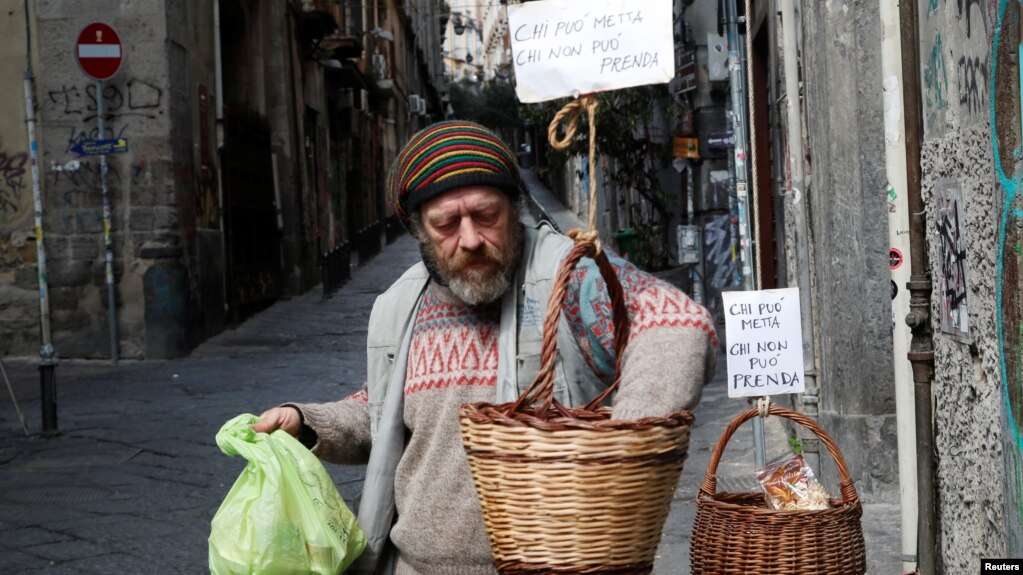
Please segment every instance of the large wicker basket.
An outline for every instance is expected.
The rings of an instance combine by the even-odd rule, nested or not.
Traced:
[[[866,573],[865,549],[861,523],[862,508],[843,457],[831,437],[813,420],[797,412],[771,405],[768,413],[789,419],[810,429],[824,444],[836,463],[840,478],[841,499],[832,499],[830,509],[813,511],[795,510],[773,510],[766,505],[763,493],[716,493],[716,470],[728,440],[740,425],[759,414],[756,408],[745,411],[730,424],[717,444],[697,497],[697,511],[690,548],[691,570],[692,575],[745,574],[752,575],[784,574],[855,575]]]
[[[568,573],[575,574],[637,574],[650,572],[673,494],[687,452],[692,415],[686,412],[634,421],[611,421],[609,408],[600,405],[618,387],[619,379],[583,408],[564,407],[552,398],[557,324],[568,281],[579,260],[585,255],[596,258],[612,300],[617,357],[620,362],[628,336],[628,323],[621,287],[605,255],[596,253],[592,243],[579,242],[560,267],[546,315],[541,370],[534,382],[516,402],[496,405],[480,403],[460,407],[461,432],[483,514],[497,569],[504,574]]]

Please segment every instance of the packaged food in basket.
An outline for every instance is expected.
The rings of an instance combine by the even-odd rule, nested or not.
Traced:
[[[757,471],[757,477],[765,495],[767,505],[776,510],[821,510],[830,508],[830,497],[826,489],[816,478],[811,468],[805,464],[802,455],[793,455],[768,464],[764,469]]]

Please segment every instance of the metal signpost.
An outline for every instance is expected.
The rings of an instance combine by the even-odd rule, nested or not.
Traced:
[[[26,65],[23,77],[23,85],[25,97],[25,115],[30,155],[31,179],[33,188],[34,224],[36,251],[37,276],[39,289],[40,325],[41,344],[39,365],[42,417],[42,437],[52,437],[57,435],[56,378],[55,350],[52,343],[50,323],[50,311],[46,252],[44,235],[43,200],[40,179],[38,145],[36,137],[36,129],[34,89],[34,76],[32,68],[32,45],[29,1],[25,0],[24,8],[26,37]],[[23,429],[27,429],[23,420]],[[12,401],[14,396],[11,388]]]
[[[105,272],[108,295],[108,301],[111,359],[115,364],[118,360],[118,340],[111,226],[112,209],[107,182],[107,153],[126,151],[127,146],[125,140],[105,140],[105,130],[103,82],[116,74],[122,62],[122,48],[120,38],[114,29],[105,23],[93,22],[84,27],[78,37],[76,44],[76,56],[79,66],[86,75],[96,81],[95,99],[97,104],[98,140],[81,144],[79,153],[83,155],[93,155],[87,151],[95,151],[100,157],[104,237],[106,266]]]
[[[753,261],[750,215],[750,205],[748,188],[749,176],[747,158],[752,145],[749,141],[749,117],[747,109],[746,84],[746,36],[739,33],[740,16],[735,0],[725,0],[724,5],[725,28],[729,53],[728,67],[733,119],[732,130],[736,201],[738,208],[738,226],[742,288],[748,291],[757,289],[754,270],[758,263]],[[755,465],[760,470],[766,463],[763,423],[761,418],[754,418],[753,423]]]

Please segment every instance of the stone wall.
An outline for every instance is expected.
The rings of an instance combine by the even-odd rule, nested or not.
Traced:
[[[43,127],[42,168],[45,184],[44,198],[50,287],[54,295],[52,310],[55,348],[64,357],[110,357],[110,344],[103,242],[103,179],[98,156],[78,156],[72,148],[84,140],[122,138],[128,141],[128,153],[108,156],[106,184],[113,209],[111,214],[120,356],[142,358],[145,350],[142,276],[146,273],[138,258],[144,244],[157,238],[175,244],[180,223],[174,184],[175,168],[168,136],[171,123],[168,90],[167,32],[163,1],[124,3],[108,0],[87,3],[53,2],[36,4],[41,63],[37,83]],[[121,38],[123,61],[119,74],[103,83],[102,91],[80,71],[74,55],[73,40],[84,25],[99,18],[116,28]],[[103,133],[98,132],[97,101],[102,96],[107,119]],[[55,49],[67,43],[67,50]]]
[[[809,160],[806,164],[807,191],[797,200],[807,202],[813,269],[820,422],[839,443],[861,497],[867,501],[892,501],[898,497],[898,479],[890,298],[887,240],[887,214],[884,207],[885,164],[880,53],[880,14],[876,3],[840,2],[803,2],[803,68]],[[824,476],[834,482],[836,473],[830,457],[822,448],[820,459]],[[787,245],[789,263],[797,260],[796,246]]]
[[[206,257],[220,268],[200,276],[200,232],[204,218],[215,221],[216,215],[202,212],[217,204],[215,187],[203,187],[199,171],[198,83],[212,86],[212,12],[195,0],[152,0],[128,2],[97,0],[90,2],[51,1],[33,3],[34,41],[38,58],[34,71],[44,230],[53,340],[58,357],[105,358],[112,356],[105,264],[103,190],[105,186],[112,206],[110,222],[117,310],[118,354],[121,358],[172,357],[184,354],[196,340],[222,328],[223,324],[203,326],[203,305],[195,297],[212,278],[222,284],[223,256]],[[30,179],[21,172],[27,144],[24,127],[24,100],[4,91],[4,109],[12,111],[0,120],[0,168],[6,175],[0,183],[0,287],[1,355],[34,355],[40,339]],[[112,25],[119,34],[122,46],[122,66],[116,75],[99,87],[81,71],[75,57],[75,40],[85,25],[96,20]],[[0,83],[20,86],[25,52],[23,2],[4,0],[0,32],[9,49],[0,61]],[[108,169],[104,179],[99,156],[80,156],[74,148],[86,140],[126,139],[128,152],[107,155]],[[160,286],[145,285],[150,267],[165,264],[182,276]],[[105,130],[98,129],[97,103],[103,98]],[[215,119],[210,115],[207,130],[215,130]],[[172,293],[177,285],[185,289],[183,293]]]

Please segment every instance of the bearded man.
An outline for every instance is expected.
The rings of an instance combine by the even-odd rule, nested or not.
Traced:
[[[544,223],[528,229],[519,221],[524,188],[513,154],[493,132],[470,121],[444,121],[420,131],[399,153],[387,179],[397,214],[418,241],[422,259],[377,298],[368,324],[367,381],[364,390],[340,401],[323,404],[287,404],[264,412],[254,430],[266,432],[281,428],[303,440],[322,459],[340,464],[368,464],[358,516],[369,546],[352,570],[357,573],[468,575],[495,574],[492,556],[459,432],[457,408],[464,403],[514,401],[530,384],[540,368],[543,318],[559,266],[574,243]],[[622,366],[622,381],[612,403],[615,420],[659,416],[694,407],[713,373],[717,342],[709,314],[679,290],[616,257],[610,258],[625,293],[631,331]],[[559,326],[555,397],[565,405],[582,406],[613,381],[615,363],[610,301],[595,263],[584,258],[570,282]]]

